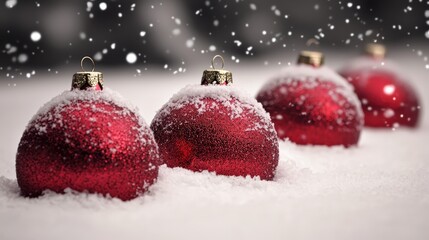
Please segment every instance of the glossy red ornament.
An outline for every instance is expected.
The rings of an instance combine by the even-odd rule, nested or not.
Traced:
[[[385,60],[381,56],[368,55],[357,59],[346,66],[339,73],[350,82],[354,87],[354,89],[362,104],[363,111],[365,116],[365,126],[383,128],[388,128],[401,126],[416,127],[418,124],[420,108],[419,100],[416,93],[404,77],[391,67],[394,64]]]
[[[208,170],[223,175],[259,177],[264,180],[269,180],[273,179],[279,156],[278,143],[274,129],[269,116],[255,99],[247,96],[231,85],[232,77],[228,71],[216,69],[208,69],[203,76],[202,83],[208,85],[192,85],[185,88],[171,98],[169,102],[162,107],[153,120],[151,127],[159,146],[160,155],[169,167],[181,167],[196,171]]]
[[[321,66],[323,62],[323,57],[320,53],[314,52],[302,52],[298,65],[287,67],[279,76],[274,78],[265,85],[259,92],[256,98],[270,114],[279,138],[283,140],[287,139],[298,144],[307,145],[324,145],[328,146],[339,145],[347,146],[356,145],[358,142],[363,123],[363,118],[360,104],[351,87],[345,80],[329,68]],[[314,64],[310,58],[300,59],[308,55],[319,59]]]
[[[82,83],[77,83],[74,78],[74,87],[73,91],[67,91],[56,97],[42,107],[29,123],[20,141],[16,158],[16,167],[18,183],[24,196],[40,196],[46,189],[60,193],[70,189],[81,192],[98,193],[126,200],[132,199],[145,192],[150,185],[156,180],[160,163],[157,146],[150,129],[139,115],[137,109],[133,108],[116,93],[108,89],[103,89],[102,84],[96,81],[85,87]],[[89,78],[98,75],[87,71]]]

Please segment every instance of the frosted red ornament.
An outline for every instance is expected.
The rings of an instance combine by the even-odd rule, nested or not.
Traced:
[[[287,139],[298,144],[307,145],[325,145],[329,146],[338,145],[349,146],[357,144],[359,139],[363,123],[363,116],[360,103],[354,93],[352,88],[343,78],[327,67],[322,66],[323,62],[323,57],[322,53],[305,51],[301,53],[298,61],[298,65],[288,67],[283,70],[280,75],[274,78],[270,81],[261,89],[257,95],[257,99],[270,114],[279,138],[283,140]]]
[[[159,146],[160,155],[169,167],[181,167],[196,171],[208,170],[223,175],[260,177],[265,180],[273,179],[279,156],[278,143],[274,128],[268,115],[259,103],[253,98],[248,96],[232,86],[232,76],[230,72],[222,69],[209,69],[204,72],[201,85],[192,85],[184,88],[170,99],[155,116],[151,126]]]
[[[151,131],[139,114],[138,110],[125,101],[116,93],[108,89],[103,89],[101,73],[93,72],[81,72],[75,74],[73,78],[72,90],[64,92],[43,106],[29,123],[20,141],[16,158],[16,169],[18,183],[24,196],[38,196],[46,190],[62,193],[67,189],[83,192],[98,193],[126,200],[132,199],[145,192],[150,185],[156,180],[160,163],[157,146]]]
[[[363,111],[365,116],[365,125],[371,127],[388,128],[401,126],[416,127],[419,119],[420,105],[417,94],[408,82],[397,70],[400,67],[394,67],[394,63],[384,59],[385,50],[384,46],[377,44],[370,44],[365,48],[366,56],[363,56],[353,61],[340,70],[340,74],[350,82],[354,87],[354,89],[362,104]]]

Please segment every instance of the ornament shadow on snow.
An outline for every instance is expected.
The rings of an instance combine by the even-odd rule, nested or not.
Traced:
[[[386,50],[384,45],[377,44],[368,44],[364,50],[364,56],[356,59],[346,65],[338,72],[354,86],[354,90],[361,101],[365,118],[365,126],[380,128],[396,128],[400,126],[413,127],[417,127],[419,118],[420,106],[420,102],[416,93],[412,86],[408,84],[407,79],[398,71],[399,67],[395,67],[393,62],[388,61],[385,57]]]
[[[324,145],[328,146],[339,145],[347,146],[356,145],[359,139],[363,123],[363,116],[360,102],[354,93],[351,85],[344,79],[328,67],[323,66],[324,60],[323,54],[319,52],[307,51],[302,51],[298,58],[297,65],[285,68],[279,75],[266,83],[259,92],[256,98],[270,114],[276,130],[278,137],[283,140],[288,139],[298,144],[307,145]]]
[[[224,63],[223,58],[217,54],[212,61],[212,68],[204,71],[200,85],[191,85],[184,88],[176,94],[158,111],[151,124],[151,128],[158,144],[161,158],[170,167],[181,167],[195,171],[202,171],[206,170],[223,175],[259,177],[264,180],[272,180],[278,163],[279,153],[278,142],[273,125],[268,115],[261,105],[254,98],[243,93],[232,85],[232,73],[223,69]],[[222,61],[222,69],[214,69],[214,62],[217,58]]]
[[[61,193],[68,189],[81,192],[98,193],[126,200],[132,199],[144,193],[151,184],[157,179],[159,162],[158,148],[151,131],[139,114],[137,109],[127,102],[117,93],[103,86],[102,73],[92,71],[88,72],[83,69],[83,61],[87,59],[94,63],[90,57],[84,57],[81,62],[83,72],[74,73],[72,84],[72,90],[64,92],[44,105],[32,119],[24,132],[18,147],[16,158],[16,173],[21,192],[24,196],[37,197],[47,190]]]

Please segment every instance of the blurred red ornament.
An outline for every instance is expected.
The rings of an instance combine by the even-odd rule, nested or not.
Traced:
[[[67,91],[56,97],[42,107],[29,123],[21,139],[18,149],[16,160],[17,179],[23,195],[32,197],[41,195],[45,189],[61,193],[69,188],[73,190],[83,192],[98,193],[126,200],[134,198],[145,191],[157,179],[159,163],[158,150],[151,131],[138,114],[137,109],[133,109],[116,93],[108,89],[103,89],[102,80],[102,74],[98,72],[78,72],[73,77],[72,91]]]
[[[326,146],[339,145],[348,146],[357,144],[359,139],[363,123],[363,118],[360,104],[351,87],[343,78],[330,69],[322,66],[323,62],[323,56],[321,53],[304,51],[300,55],[297,66],[291,66],[285,69],[280,76],[267,83],[260,91],[257,95],[257,99],[270,114],[279,138],[283,140],[288,139],[298,144],[307,145],[328,145]]]
[[[385,65],[393,64],[384,60],[385,49],[384,46],[377,44],[368,44],[365,50],[368,56],[364,56],[352,62],[343,68],[340,72],[354,87],[355,91],[361,102],[365,118],[365,125],[371,127],[389,128],[401,126],[416,127],[418,123],[420,107],[419,100],[413,88],[394,70]]]
[[[273,179],[279,156],[278,143],[274,128],[268,115],[256,100],[243,94],[231,85],[232,81],[231,72],[220,69],[208,69],[203,74],[202,85],[192,85],[183,89],[178,93],[166,104],[160,110],[155,117],[151,125],[155,138],[158,143],[161,157],[169,167],[181,167],[196,171],[208,170],[224,175],[259,177],[264,180],[269,180]]]

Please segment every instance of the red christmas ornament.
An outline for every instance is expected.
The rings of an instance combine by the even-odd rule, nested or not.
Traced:
[[[278,143],[273,126],[268,115],[259,103],[254,99],[243,94],[231,85],[232,81],[232,75],[229,71],[218,69],[209,69],[203,72],[202,85],[193,85],[186,87],[170,99],[168,103],[164,105],[155,117],[151,125],[155,138],[158,143],[161,157],[169,167],[181,167],[196,171],[208,170],[222,175],[245,176],[258,176],[264,180],[273,180],[279,156]],[[221,56],[215,56],[212,62],[212,68],[214,59]]]
[[[389,128],[400,126],[416,127],[418,123],[420,107],[419,100],[416,93],[403,77],[394,70],[386,65],[393,65],[384,59],[385,49],[383,45],[375,44],[370,44],[365,48],[367,55],[357,59],[346,66],[339,73],[346,78],[354,87],[356,93],[362,104],[363,110],[365,117],[365,125],[371,127]]]
[[[78,72],[73,77],[72,91],[67,91],[56,97],[42,107],[29,123],[20,141],[16,158],[17,179],[23,195],[32,197],[41,195],[46,189],[60,193],[69,188],[73,190],[83,192],[98,193],[126,200],[132,199],[141,194],[156,180],[158,173],[159,159],[157,145],[149,128],[139,115],[137,109],[131,107],[116,93],[108,89],[103,89],[102,80],[102,74],[98,72]]]
[[[359,102],[353,91],[352,87],[341,77],[329,68],[321,66],[323,63],[323,54],[316,52],[309,52],[305,51],[301,53],[298,61],[299,65],[289,67],[284,70],[281,75],[268,82],[260,91],[257,95],[257,99],[270,114],[279,138],[283,140],[288,139],[298,144],[307,145],[343,145],[345,146],[356,145],[358,142],[363,122],[362,110]]]

